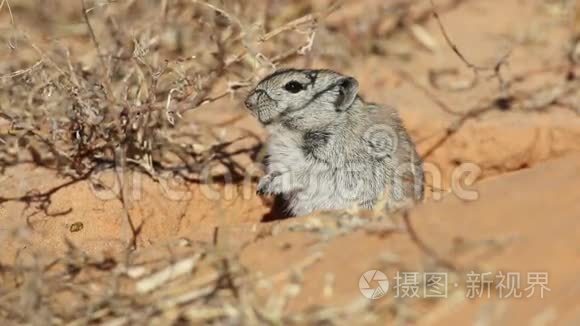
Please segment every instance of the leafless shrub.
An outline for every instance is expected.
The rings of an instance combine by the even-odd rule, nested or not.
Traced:
[[[195,180],[195,175],[214,160],[238,174],[244,173],[227,149],[233,142],[197,145],[202,143],[202,132],[183,119],[183,113],[229,96],[236,98],[262,74],[285,61],[308,52],[312,45],[319,22],[338,7],[333,3],[324,11],[310,13],[273,27],[271,31],[263,31],[258,24],[251,22],[262,13],[240,3],[229,3],[224,7],[203,1],[120,2],[90,3],[80,0],[69,5],[78,9],[85,26],[78,26],[91,42],[38,45],[24,23],[19,23],[13,16],[9,1],[1,1],[10,11],[12,31],[19,37],[13,50],[22,52],[22,66],[1,76],[0,115],[11,125],[7,133],[1,135],[0,159],[4,168],[28,161],[56,171],[72,180],[86,179],[92,171],[105,168],[138,169],[155,179],[160,172],[179,174],[188,180]],[[17,200],[42,203],[45,210],[51,194],[63,187],[58,187],[47,192],[0,198],[0,203]],[[32,2],[16,8],[32,15],[38,11]],[[67,5],[53,3],[54,19],[69,19],[57,15]],[[27,50],[31,50],[34,63],[29,66],[25,64]],[[304,36],[295,32],[303,27],[310,31]],[[259,147],[250,147],[245,151],[253,155]],[[88,52],[82,59],[71,53]]]

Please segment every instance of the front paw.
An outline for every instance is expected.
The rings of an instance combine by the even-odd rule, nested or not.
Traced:
[[[270,195],[279,193],[276,188],[276,182],[280,175],[281,174],[273,172],[268,174],[261,178],[258,184],[256,193],[259,195]]]

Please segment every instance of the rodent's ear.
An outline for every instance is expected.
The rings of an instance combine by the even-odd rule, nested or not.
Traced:
[[[356,98],[359,89],[359,85],[357,80],[351,77],[345,77],[340,79],[338,83],[339,91],[339,95],[336,101],[336,111],[344,111],[350,107]]]

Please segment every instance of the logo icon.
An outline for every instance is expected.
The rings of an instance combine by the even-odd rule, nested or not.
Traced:
[[[384,296],[387,292],[389,288],[389,282],[387,276],[383,272],[376,270],[369,270],[362,275],[359,280],[359,288],[361,292],[366,298],[375,300],[380,298]]]
[[[376,158],[381,158],[381,159],[386,157],[391,158],[391,155],[396,151],[398,144],[397,132],[390,126],[388,125],[377,124],[372,126],[367,130],[363,136],[367,146],[367,150],[369,154]]]

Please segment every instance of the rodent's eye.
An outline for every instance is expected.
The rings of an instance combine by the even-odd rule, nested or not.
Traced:
[[[296,81],[291,81],[284,85],[284,89],[291,93],[297,93],[303,90],[304,88],[302,84]]]

